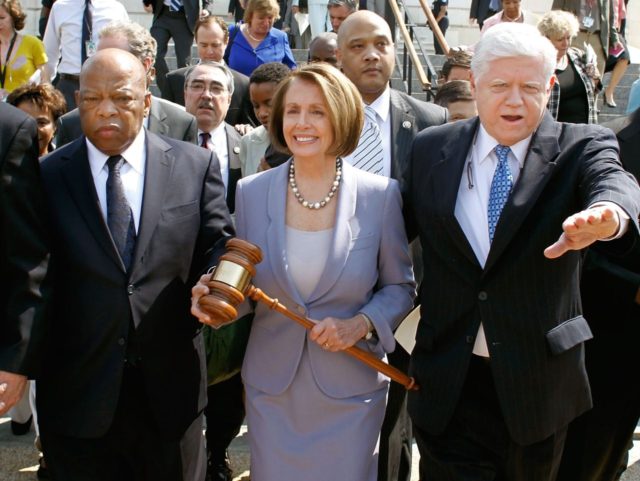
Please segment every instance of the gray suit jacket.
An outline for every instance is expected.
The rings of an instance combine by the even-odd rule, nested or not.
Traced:
[[[289,161],[279,167],[242,179],[237,188],[236,222],[238,236],[258,245],[263,251],[265,258],[257,267],[254,284],[296,312],[317,320],[330,316],[347,319],[362,311],[372,320],[380,341],[360,341],[360,346],[381,358],[395,346],[392,330],[413,305],[415,287],[404,227],[401,217],[400,194],[396,181],[364,172],[345,164],[339,194],[332,244],[325,268],[311,297],[305,301],[299,295],[289,274],[286,253],[285,210],[289,166]],[[306,343],[315,378],[323,391],[330,396],[343,398],[374,391],[386,387],[388,379],[361,362],[346,355],[327,352],[309,340],[305,329],[264,305],[258,304],[243,365],[243,377],[246,383],[264,392],[275,394],[283,392],[293,380]]]
[[[420,290],[421,316],[411,360],[411,372],[421,387],[420,392],[409,392],[409,411],[415,423],[429,433],[440,434],[447,426],[457,404],[467,372],[479,324],[483,324],[491,359],[491,368],[504,419],[513,439],[522,446],[543,440],[591,407],[590,390],[585,370],[583,342],[591,338],[591,332],[582,314],[579,283],[583,252],[571,251],[554,260],[545,259],[542,251],[560,237],[563,222],[568,216],[602,200],[615,202],[627,212],[631,220],[628,233],[621,239],[607,243],[625,251],[637,237],[640,208],[640,191],[634,179],[622,169],[618,158],[617,143],[611,131],[597,126],[557,123],[546,113],[534,134],[519,178],[502,212],[485,266],[481,267],[454,213],[461,177],[466,174],[466,160],[479,124],[478,117],[428,130],[418,135],[413,146],[405,199],[407,229],[419,235],[424,255],[424,279]]]
[[[152,96],[149,118],[148,130],[156,134],[160,134],[177,140],[181,140],[192,143],[197,143],[197,123],[195,117],[187,112],[180,106],[160,98]],[[83,135],[80,121],[80,117],[78,109],[74,109],[59,118],[57,122],[56,141],[56,147],[58,148],[77,139]]]

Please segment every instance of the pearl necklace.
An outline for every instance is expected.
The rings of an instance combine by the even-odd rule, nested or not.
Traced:
[[[253,36],[250,31],[249,27],[246,23],[245,26],[245,31],[250,38],[251,39],[255,42],[260,43],[264,40],[265,36],[261,39],[259,39]]]
[[[336,174],[330,190],[323,200],[318,202],[310,202],[304,199],[297,186],[295,179],[295,172],[294,161],[292,158],[289,171],[289,185],[295,197],[302,206],[313,210],[317,210],[327,205],[335,195],[340,185],[342,172],[342,160],[337,158],[336,165]]]

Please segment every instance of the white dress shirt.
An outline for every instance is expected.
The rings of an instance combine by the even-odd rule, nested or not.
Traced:
[[[48,59],[47,69],[53,79],[57,72],[74,75],[79,75],[81,67],[81,54],[82,24],[85,0],[57,0],[52,6],[44,36],[43,41]],[[129,18],[125,7],[119,2],[115,0],[98,0],[91,3],[92,20],[91,40],[97,45],[100,30],[109,23],[117,20],[127,22]]]
[[[139,227],[143,197],[146,159],[145,129],[141,128],[133,143],[121,154],[126,162],[122,166],[120,171],[126,198],[132,210],[136,232],[140,231]],[[89,163],[101,209],[105,222],[107,221],[107,207],[106,184],[108,176],[108,167],[106,163],[109,156],[97,149],[90,141],[86,139]]]
[[[487,210],[491,185],[498,160],[494,149],[499,143],[488,134],[481,124],[467,157],[464,171],[460,181],[455,211],[455,215],[481,266],[484,267],[491,245],[489,238]],[[513,145],[508,156],[509,165],[515,186],[525,159],[531,138],[530,136],[525,139]],[[480,355],[485,357],[489,356],[483,327],[481,324],[473,350],[474,354]]]
[[[387,177],[391,177],[391,135],[390,94],[390,89],[388,86],[381,95],[369,105],[376,113],[376,118],[382,137],[383,159],[383,171],[379,174]],[[353,165],[353,153],[344,157],[343,160]]]
[[[220,125],[213,130],[209,132],[210,137],[207,143],[207,148],[215,153],[218,159],[220,166],[221,175],[225,188],[225,199],[227,194],[229,171],[229,161],[227,139],[226,131],[224,121]],[[198,143],[200,146],[202,137],[199,135],[204,132],[198,128]]]

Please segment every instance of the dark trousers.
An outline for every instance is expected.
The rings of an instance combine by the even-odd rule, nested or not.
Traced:
[[[60,74],[55,82],[55,86],[63,95],[67,104],[67,111],[71,111],[77,107],[75,97],[75,93],[79,88],[79,81],[76,77],[76,79],[69,78],[63,74]]]
[[[584,314],[594,334],[594,338],[585,344],[585,361],[591,387],[594,407],[570,423],[564,452],[557,481],[610,481],[617,480],[626,467],[626,457],[640,413],[640,385],[627,375],[637,363],[637,341],[640,336],[640,305],[635,302],[638,286],[634,283],[626,281],[600,268],[594,269],[585,268],[582,279],[581,288]],[[603,302],[603,299],[610,299],[616,307],[615,316],[610,309],[611,303]]]
[[[449,26],[449,19],[445,15],[438,23],[438,25],[444,37]],[[433,38],[435,54],[442,55],[444,54],[444,50],[440,45],[437,40],[434,33]]]
[[[167,94],[167,88],[166,75],[169,69],[165,59],[167,52],[169,40],[173,38],[178,69],[190,65],[191,61],[191,49],[194,37],[192,30],[188,24],[184,12],[170,12],[167,6],[162,6],[163,10],[159,16],[155,19],[151,27],[150,32],[157,42],[157,53],[155,65],[157,84],[162,93],[163,99]]]
[[[414,431],[421,456],[421,480],[429,481],[555,481],[566,433],[565,428],[543,441],[527,446],[522,446],[514,442],[509,433],[502,415],[490,368],[489,361],[473,356],[460,400],[450,423],[442,434],[434,436],[414,425]]]
[[[378,471],[378,481],[409,481],[411,476],[412,454],[412,424],[407,409],[407,400],[406,389],[399,383],[391,382],[386,409],[380,437]],[[394,352],[388,355],[388,363],[404,372],[408,372],[408,368],[410,356],[398,343]]]
[[[208,399],[208,404],[205,410],[207,428],[206,432],[207,450],[208,455],[212,462],[216,464],[223,462],[227,448],[240,431],[245,415],[243,388],[240,372],[229,379],[225,381],[209,386],[207,391]]]
[[[164,440],[150,411],[150,402],[144,389],[144,381],[137,368],[126,367],[124,373],[119,402],[112,426],[103,437],[92,439],[80,439],[48,431],[45,425],[41,426],[41,441],[47,457],[47,465],[54,481],[203,481],[205,472],[204,439],[202,434],[203,416],[198,416],[181,439],[168,441]]]

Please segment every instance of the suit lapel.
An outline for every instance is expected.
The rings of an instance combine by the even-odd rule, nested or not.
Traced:
[[[167,117],[162,106],[160,101],[152,96],[151,99],[151,104],[149,116],[148,130],[154,133],[165,135],[169,135],[168,134],[169,127],[167,121],[166,122]]]
[[[533,136],[524,163],[523,169],[511,195],[507,201],[500,216],[485,267],[485,271],[490,269],[502,253],[522,224],[532,207],[537,201],[543,189],[551,177],[555,164],[555,160],[560,152],[558,137],[559,124],[555,122],[549,114],[545,113],[542,122]]]
[[[479,265],[478,261],[462,229],[455,216],[455,210],[461,178],[464,173],[467,158],[469,151],[473,146],[473,142],[479,123],[477,119],[465,121],[455,135],[450,135],[439,154],[439,159],[434,165],[431,186],[434,194],[430,198],[434,203],[434,210],[438,219],[442,221],[450,236],[459,250],[465,255],[470,262]],[[438,155],[434,153],[429,155]]]
[[[75,142],[75,148],[69,151],[62,168],[62,174],[72,197],[78,209],[88,226],[90,231],[100,246],[104,249],[106,254],[113,260],[120,269],[125,270],[124,266],[120,258],[103,215],[97,195],[94,182],[89,163],[85,137],[83,136]]]
[[[351,222],[355,214],[357,199],[357,179],[355,168],[345,162],[343,168],[342,184],[338,192],[337,198],[338,202],[332,242],[324,268],[319,280],[308,301],[309,304],[320,298],[335,285],[345,266],[349,255],[352,238]]]
[[[391,139],[391,177],[395,179],[401,179],[408,161],[409,155],[416,128],[415,123],[415,118],[408,104],[404,101],[399,93],[391,88],[390,93]]]
[[[266,237],[268,256],[272,277],[279,286],[282,292],[286,292],[299,305],[305,304],[291,278],[288,271],[288,261],[286,255],[286,227],[285,223],[286,211],[286,201],[290,160],[284,166],[280,167],[276,175],[272,176],[269,187],[267,199],[267,211],[268,223]]]
[[[225,129],[227,141],[227,147],[229,167],[228,171],[226,203],[231,214],[235,212],[235,199],[236,185],[241,176],[241,172],[239,155],[240,149],[240,136],[233,126],[225,123]]]
[[[167,190],[170,177],[174,162],[174,158],[170,151],[172,147],[153,134],[146,131],[146,151],[144,188],[139,230],[137,238],[136,247],[134,256],[133,269],[137,266],[148,245],[159,219],[163,204],[164,195]]]

